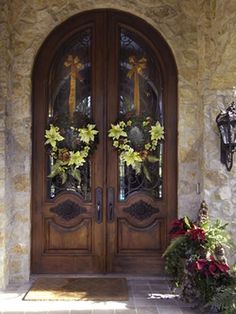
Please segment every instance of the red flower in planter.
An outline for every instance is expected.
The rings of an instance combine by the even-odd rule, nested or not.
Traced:
[[[191,264],[194,269],[199,270],[200,270],[200,271],[204,269],[204,266],[205,268],[207,264],[207,260],[203,259],[198,259],[198,260],[194,262]]]
[[[209,272],[209,274],[213,275],[212,276],[216,275],[217,269],[217,267],[214,262],[210,262],[210,264],[208,268]]]
[[[227,273],[230,269],[230,268],[227,264],[220,262],[216,260],[215,259],[212,255],[211,258],[210,256],[211,260],[210,262],[209,260],[209,271],[212,275],[216,275],[215,274],[220,272],[223,273]]]
[[[190,223],[187,217],[185,217],[183,218],[174,220],[171,225],[171,229],[169,233],[172,239],[173,238],[178,237],[180,235],[185,235],[187,231],[191,226],[190,227]]]
[[[227,273],[230,269],[230,267],[226,264],[215,260],[213,256],[210,256],[211,260],[201,259],[199,259],[194,262],[190,264],[190,266],[193,270],[198,271],[206,276],[206,277],[210,275],[214,277],[215,276],[219,275],[221,273]]]
[[[230,269],[230,268],[227,264],[219,262],[216,262],[216,264],[219,270],[223,273],[225,273],[229,271]]]
[[[192,240],[197,241],[205,241],[206,239],[205,231],[201,228],[194,225],[192,229],[190,229],[187,231],[190,236],[191,236]]]

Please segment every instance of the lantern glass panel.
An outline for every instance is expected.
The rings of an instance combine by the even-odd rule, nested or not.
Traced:
[[[231,142],[232,144],[236,144],[236,121],[234,120],[230,122],[230,126]]]
[[[222,124],[218,126],[220,127],[219,128],[223,142],[225,145],[229,144],[228,128],[228,125],[226,124]]]

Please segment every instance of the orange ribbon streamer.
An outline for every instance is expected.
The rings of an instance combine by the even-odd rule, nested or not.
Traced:
[[[83,69],[84,67],[77,56],[73,58],[73,56],[72,55],[68,55],[67,59],[64,63],[65,68],[66,67],[70,67],[70,84],[69,103],[69,113],[72,118],[75,110],[76,104],[76,80],[78,77],[81,81],[82,79],[82,78],[79,74],[79,70]]]
[[[131,66],[131,70],[127,73],[127,77],[128,77],[131,79],[132,76],[134,76],[134,101],[135,111],[137,115],[140,115],[140,99],[139,80],[139,75],[143,73],[143,71],[146,67],[147,59],[145,58],[144,57],[138,60],[137,59],[135,56],[130,56],[128,61]]]

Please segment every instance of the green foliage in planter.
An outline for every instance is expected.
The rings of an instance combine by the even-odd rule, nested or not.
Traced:
[[[191,272],[190,279],[192,284],[193,290],[197,291],[198,296],[199,300],[205,303],[209,302],[213,297],[218,287],[224,288],[228,286],[233,281],[229,273],[229,266],[224,263],[220,263],[214,259],[210,260],[206,259],[199,259],[195,262],[194,262],[188,266]],[[191,266],[201,261],[202,261],[203,266],[193,267]],[[218,264],[220,267],[214,266]]]
[[[200,226],[205,230],[206,234],[206,242],[204,245],[204,249],[214,254],[215,249],[220,246],[229,247],[231,242],[230,237],[226,229],[226,228],[228,224],[222,224],[218,218],[215,223],[210,223],[209,219],[208,219]]]
[[[220,312],[226,314],[235,314],[236,312],[236,265],[235,265],[231,274],[232,276],[230,285],[227,286],[223,288],[222,287],[218,288],[210,301],[207,305],[218,310]]]
[[[192,258],[196,255],[196,258],[201,256],[202,248],[202,242],[205,236],[200,236],[197,241],[192,241],[192,231],[198,231],[188,217],[184,216],[182,219],[176,220],[172,223],[172,228],[170,232],[172,239],[170,244],[167,248],[163,255],[165,257],[166,265],[165,269],[169,275],[173,276],[174,280],[173,281],[174,286],[179,287],[184,279],[185,275],[185,267],[186,259]]]
[[[196,301],[202,305],[207,304],[215,300],[215,296],[216,292],[221,295],[222,305],[217,304],[217,308],[227,310],[234,309],[235,303],[228,305],[230,298],[226,299],[228,294],[235,296],[235,288],[231,286],[236,277],[230,272],[230,268],[227,263],[224,254],[224,247],[230,247],[230,238],[226,230],[227,224],[222,224],[219,219],[213,223],[210,222],[206,210],[206,205],[204,202],[204,207],[200,209],[198,220],[194,223],[187,217],[182,218],[174,221],[170,231],[170,235],[172,239],[170,244],[163,255],[165,257],[167,273],[173,277],[174,285],[180,288],[182,297],[189,302]]]
[[[227,314],[235,314],[236,312],[236,286],[234,283],[233,285],[223,288],[225,289],[220,289],[212,298],[210,303],[208,304],[210,305],[214,308],[215,308],[222,313]]]
[[[184,236],[179,236],[179,237],[172,241],[170,245],[167,249],[164,255],[166,263],[165,266],[166,272],[173,277],[174,277],[174,281],[173,282],[176,287],[178,287],[181,282],[184,275],[184,263],[183,259],[185,258],[185,253],[187,249],[186,246],[186,242]]]

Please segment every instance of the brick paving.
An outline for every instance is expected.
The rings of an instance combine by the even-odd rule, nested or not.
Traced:
[[[35,278],[32,278],[30,282],[20,286],[14,285],[9,285],[9,287],[3,291],[0,291],[0,313],[2,314],[9,313],[28,314],[32,313],[65,314],[120,314],[150,314],[154,313],[159,314],[199,314],[200,311],[191,307],[191,305],[182,302],[177,295],[175,295],[171,292],[170,285],[167,279],[154,277],[132,277],[128,276],[127,279],[129,290],[129,300],[126,302],[114,302],[72,301],[22,301],[23,297],[30,287]]]

